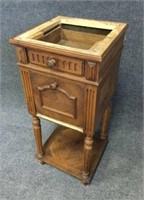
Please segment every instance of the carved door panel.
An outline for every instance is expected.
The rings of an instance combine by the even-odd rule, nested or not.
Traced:
[[[31,72],[30,74],[33,92],[36,106],[36,110],[37,112],[52,118],[81,127],[83,127],[84,105],[84,84],[75,82],[67,79],[49,75],[45,74],[40,74],[35,72]]]

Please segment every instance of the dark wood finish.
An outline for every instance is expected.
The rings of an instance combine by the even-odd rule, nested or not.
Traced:
[[[127,27],[126,23],[102,21],[65,17],[59,16],[10,40],[10,43],[16,45],[16,49],[20,71],[27,103],[28,111],[32,116],[33,120],[33,126],[37,149],[37,153],[36,157],[42,164],[46,163],[56,167],[80,179],[85,184],[89,183],[99,162],[108,140],[107,130],[108,122],[110,115],[112,98],[116,87],[116,83],[123,44],[124,36]],[[43,118],[57,123],[63,126],[56,129],[43,146],[42,139],[41,127],[39,118]],[[102,129],[99,139],[95,131],[98,125],[102,119]]]

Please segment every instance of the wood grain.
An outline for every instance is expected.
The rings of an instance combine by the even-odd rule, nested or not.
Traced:
[[[83,128],[84,124],[84,110],[83,112],[84,103],[83,98],[84,100],[84,90],[85,86],[84,84],[75,82],[70,80],[66,80],[63,78],[48,75],[43,73],[41,75],[40,73],[31,71],[30,75],[32,84],[33,94],[35,99],[35,103],[37,112],[44,115],[57,120],[61,121]],[[49,86],[56,83],[57,87],[53,89]],[[46,88],[42,92],[41,88]]]
[[[40,160],[57,168],[69,174],[70,174],[83,181],[84,180],[82,174],[84,167],[83,162],[84,164],[83,149],[84,139],[85,135],[77,131],[68,128],[62,127],[58,127],[51,135],[44,145],[44,149],[45,155],[41,158],[37,158]],[[103,152],[107,144],[107,140],[102,140],[98,138],[97,137],[94,141],[93,150],[91,156],[91,160],[94,162],[91,162],[90,166],[90,170],[89,179],[86,179],[88,183],[92,177],[99,162]]]
[[[76,118],[77,114],[77,109],[76,111],[77,105],[77,98],[73,96],[69,96],[71,95],[65,90],[59,87],[57,83],[53,83],[49,85],[39,86],[38,86],[40,101],[41,108],[42,106],[43,108],[56,113],[69,117]],[[51,100],[51,101],[55,103],[53,105],[48,103],[45,104],[47,105],[45,105],[43,97],[44,93],[47,90],[53,90],[57,91],[56,90],[62,94],[62,96],[65,95],[66,98],[68,98],[70,105],[69,103],[69,107],[70,111],[72,106],[72,112],[67,112],[57,109],[56,108],[56,102],[55,102]],[[60,97],[62,98],[64,97],[62,97]],[[67,99],[66,100],[67,102]]]
[[[100,34],[92,33],[77,31],[63,29],[62,31],[63,35],[63,37],[65,40],[78,42],[82,43],[89,44],[89,48],[90,47],[95,43],[99,41],[104,39],[107,36]]]

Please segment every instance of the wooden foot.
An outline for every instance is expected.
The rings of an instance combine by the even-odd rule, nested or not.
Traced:
[[[91,155],[93,146],[93,138],[90,136],[86,136],[84,143],[84,169],[82,175],[82,183],[86,185],[87,184],[89,184],[90,168]]]
[[[107,132],[108,122],[110,117],[111,111],[111,103],[105,111],[103,115],[102,123],[101,138],[102,139],[106,139],[107,137]]]
[[[89,179],[90,173],[85,173],[83,170],[82,178],[82,182],[85,186],[89,184],[90,180],[89,181],[90,177]]]
[[[40,164],[43,165],[46,163],[43,161],[39,161]]]
[[[37,154],[38,158],[39,158],[43,157],[44,154],[42,146],[42,137],[41,130],[40,119],[37,117],[33,117],[33,122],[32,120],[33,126],[33,127],[35,138],[37,149]]]

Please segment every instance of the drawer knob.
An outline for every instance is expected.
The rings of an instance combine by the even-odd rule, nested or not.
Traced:
[[[50,88],[54,90],[58,87],[58,84],[56,83],[52,83],[51,85],[50,83]]]
[[[49,68],[53,68],[55,66],[56,62],[54,59],[49,59],[48,62],[48,66]]]

